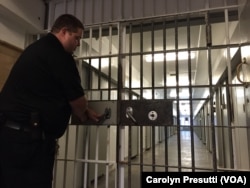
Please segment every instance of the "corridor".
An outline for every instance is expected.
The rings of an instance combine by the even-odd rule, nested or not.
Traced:
[[[212,156],[210,152],[206,149],[206,145],[203,144],[196,134],[194,134],[195,166],[196,171],[206,171],[206,169],[212,169]],[[191,151],[191,140],[190,131],[180,131],[181,147],[181,171],[193,171],[190,169],[192,160]],[[127,164],[125,170],[124,187],[129,188],[140,188],[140,157],[138,156],[131,160],[131,172],[129,172]],[[175,134],[168,139],[168,161],[169,165],[168,171],[173,172],[178,171],[178,164],[177,143],[177,134]],[[164,167],[165,160],[165,142],[162,142],[156,145],[155,150],[156,171],[160,171],[165,172],[165,165]],[[106,182],[107,178],[103,176],[98,179],[98,184],[97,188],[115,188],[115,174],[115,170],[109,174],[108,181],[110,182]],[[152,171],[152,150],[150,149],[143,153],[143,171]],[[96,188],[93,180],[89,188]],[[131,179],[129,180],[128,174],[130,174]]]

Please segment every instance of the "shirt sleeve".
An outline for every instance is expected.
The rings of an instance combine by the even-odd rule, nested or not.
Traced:
[[[66,97],[69,101],[76,99],[84,95],[84,91],[81,85],[80,75],[76,66],[76,63],[71,54],[65,52],[63,55],[53,57],[60,57],[56,59],[51,58],[53,62],[50,63],[54,66],[52,66],[53,75],[54,75],[56,80],[61,88]]]

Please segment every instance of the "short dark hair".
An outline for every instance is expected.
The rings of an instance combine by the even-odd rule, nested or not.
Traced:
[[[55,33],[60,32],[58,31],[64,27],[68,28],[69,31],[76,32],[78,28],[83,29],[84,29],[84,27],[81,21],[73,15],[69,14],[63,14],[59,16],[55,21],[52,27],[51,31]]]

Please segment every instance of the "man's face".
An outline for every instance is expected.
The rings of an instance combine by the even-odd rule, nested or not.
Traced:
[[[73,53],[80,44],[80,39],[82,38],[83,30],[81,29],[77,29],[77,32],[74,32],[67,30],[65,34],[65,43],[64,47],[67,52],[72,53]]]

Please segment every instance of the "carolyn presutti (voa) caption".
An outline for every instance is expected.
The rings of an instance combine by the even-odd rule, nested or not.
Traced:
[[[203,185],[209,185],[217,187],[238,187],[236,188],[242,187],[249,188],[250,186],[250,172],[244,172],[240,171],[242,172],[142,172],[141,175],[141,188],[153,188],[158,187],[156,188],[177,187],[181,187],[185,185],[192,185],[192,187],[200,187]]]

